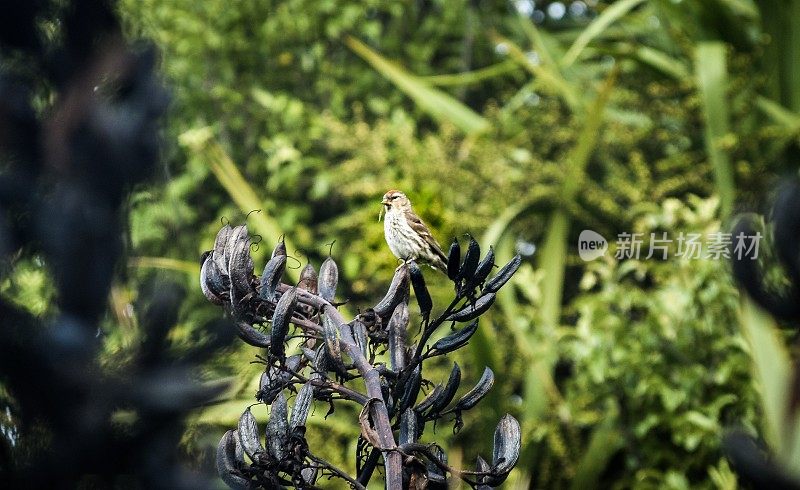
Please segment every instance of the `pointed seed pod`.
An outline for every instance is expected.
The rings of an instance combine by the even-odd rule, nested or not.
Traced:
[[[467,305],[447,317],[446,321],[457,321],[462,322],[474,319],[481,315],[489,309],[494,302],[496,297],[496,293],[488,293],[480,297],[473,303]]]
[[[225,248],[232,233],[232,228],[227,224],[218,231],[216,237],[212,257],[218,268],[224,275],[228,276],[228,265],[227,258],[225,254]]]
[[[334,367],[340,372],[346,371],[343,360],[341,348],[341,333],[338,326],[328,314],[323,315],[323,332],[325,343],[325,351],[334,364]]]
[[[517,462],[520,453],[521,445],[521,432],[519,422],[512,416],[508,414],[502,417],[497,426],[494,435],[493,459],[492,470],[493,475],[489,482],[493,486],[500,485],[506,478]]]
[[[466,284],[463,292],[470,294],[476,288],[483,284],[494,266],[495,262],[495,256],[493,248],[491,246],[488,252],[484,258],[479,262],[474,275]]]
[[[313,400],[314,388],[313,384],[306,382],[298,392],[293,408],[290,423],[290,428],[294,429],[298,427],[305,426],[310,409]]]
[[[374,312],[379,316],[384,319],[393,313],[397,305],[407,297],[409,292],[409,277],[407,265],[403,264],[395,273],[391,283],[389,289],[384,297],[378,304],[373,307]]]
[[[460,264],[461,254],[460,245],[457,239],[455,237],[450,246],[448,254],[447,267],[447,274],[450,280],[456,281],[458,277],[458,273],[460,268]]]
[[[427,323],[429,317],[433,306],[431,297],[426,286],[422,272],[418,265],[413,261],[409,261],[409,270],[410,280],[414,290],[415,296],[417,300],[423,320]]]
[[[260,299],[270,302],[273,298],[281,281],[285,268],[287,259],[286,255],[276,255],[269,260],[265,266],[261,279],[261,286],[259,294]]]
[[[249,253],[250,239],[246,235],[243,239],[237,242],[233,249],[229,264],[229,271],[231,283],[230,290],[232,312],[236,318],[247,318],[252,315],[249,310],[243,303],[250,294],[254,292],[251,280],[253,273],[253,263]]]
[[[313,266],[310,263],[305,266],[301,272],[299,280],[297,287],[301,289],[305,290],[313,294],[317,294],[318,280],[318,276]]]
[[[446,354],[455,350],[467,344],[471,337],[477,331],[478,325],[478,320],[476,319],[465,327],[439,340],[433,345],[432,350],[436,352],[436,355]]]
[[[437,384],[435,388],[429,392],[429,393],[419,404],[414,407],[414,409],[418,414],[422,414],[427,411],[433,404],[440,395],[444,387],[440,384]]]
[[[249,480],[244,477],[238,468],[244,462],[238,458],[236,448],[238,438],[233,430],[228,430],[223,436],[218,444],[216,456],[216,465],[219,476],[230,487],[236,489],[243,489],[250,488]]]
[[[329,256],[322,264],[320,268],[318,284],[319,296],[331,303],[334,301],[338,282],[338,267],[334,260]]]
[[[398,410],[402,413],[413,405],[419,393],[422,379],[421,372],[421,366],[417,365],[402,388],[402,392],[400,397]]]
[[[260,455],[264,450],[260,440],[260,436],[256,420],[251,411],[249,406],[242,414],[238,423],[238,433],[240,441],[245,453],[249,456],[251,460],[255,462]]]
[[[461,379],[461,370],[457,363],[455,362],[447,383],[433,402],[428,413],[432,416],[437,416],[439,412],[445,409],[447,406],[453,399],[459,387]]]
[[[263,348],[269,348],[271,343],[270,338],[254,328],[249,323],[242,321],[236,321],[237,335],[245,342],[253,346]]]
[[[494,382],[494,374],[490,368],[486,367],[481,378],[473,388],[459,399],[454,409],[459,411],[463,410],[467,410],[475,406],[490,390]]]
[[[287,254],[285,243],[283,236],[282,235],[280,239],[277,243],[272,252],[271,257],[272,258],[277,257],[275,256],[281,255],[286,256]]]
[[[211,256],[211,252],[204,252],[201,263],[200,280],[201,290],[206,298],[214,304],[219,306],[224,304],[224,300],[222,296],[228,292],[223,281],[222,277]]]
[[[273,458],[279,461],[285,457],[287,451],[288,431],[288,420],[287,422],[288,412],[287,401],[282,391],[272,404],[270,416],[266,430],[266,438],[268,451]]]
[[[418,419],[416,413],[410,408],[403,412],[400,422],[400,429],[398,441],[400,445],[405,444],[416,443],[420,432],[418,429]]]
[[[238,245],[244,241],[248,241],[248,250],[249,248],[249,233],[245,225],[240,225],[232,229],[230,234],[224,247],[224,253],[225,269],[230,275],[231,261],[235,250]]]
[[[272,320],[272,328],[270,352],[276,357],[283,358],[285,354],[285,347],[284,343],[288,332],[290,321],[297,305],[297,287],[293,287],[283,294],[276,305]]]
[[[491,279],[487,281],[483,289],[483,294],[497,292],[516,272],[520,266],[522,261],[521,255],[517,254]]]
[[[472,279],[479,263],[480,257],[480,247],[476,240],[471,236],[470,239],[463,263],[460,268],[456,279],[456,283],[459,284],[463,281],[468,282]]]

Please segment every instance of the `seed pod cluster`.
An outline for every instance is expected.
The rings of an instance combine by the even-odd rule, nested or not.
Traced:
[[[383,298],[372,309],[355,309],[361,312],[351,321],[344,320],[335,303],[339,277],[338,266],[331,256],[324,260],[318,272],[309,264],[304,267],[296,287],[283,283],[287,265],[286,246],[282,240],[277,244],[259,277],[254,277],[249,235],[245,226],[225,226],[218,232],[213,249],[205,253],[201,261],[200,288],[209,301],[226,309],[235,318],[236,332],[247,343],[262,349],[259,359],[268,366],[262,373],[256,398],[271,408],[265,431],[260,433],[252,407],[244,410],[235,429],[225,434],[217,450],[217,466],[223,481],[235,488],[313,487],[321,475],[340,475],[315,455],[305,438],[307,421],[315,400],[327,402],[331,414],[342,397],[366,405],[358,418],[363,439],[359,445],[358,480],[367,483],[378,464],[387,464],[380,459],[381,452],[398,444],[409,457],[402,460],[405,482],[419,486],[445,487],[456,473],[445,470],[448,458],[438,445],[418,443],[426,423],[441,421],[451,414],[455,415],[455,432],[463,426],[462,411],[475,407],[485,397],[494,383],[494,373],[487,367],[477,384],[458,398],[462,377],[461,367],[454,362],[448,378],[435,385],[423,377],[423,363],[432,357],[446,355],[466,345],[477,330],[479,317],[491,307],[498,291],[522,265],[520,256],[514,258],[490,278],[497,257],[491,247],[483,258],[477,242],[471,237],[463,252],[455,240],[448,253],[447,274],[457,287],[452,305],[437,318],[431,318],[433,302],[420,266],[411,259],[398,267]],[[519,458],[519,426],[513,418],[503,417],[495,432],[492,464],[479,459],[476,471],[462,474],[479,488],[502,483]],[[415,312],[408,311],[411,287],[423,320],[420,333],[409,327]],[[427,340],[446,322],[465,325],[429,345]],[[297,353],[287,353],[290,325],[297,329]],[[433,386],[422,401],[417,401],[423,386]],[[292,408],[287,400],[295,392]],[[346,382],[361,377],[359,383]]]

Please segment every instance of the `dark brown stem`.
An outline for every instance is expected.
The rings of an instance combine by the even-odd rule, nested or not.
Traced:
[[[360,373],[364,380],[368,397],[377,400],[371,404],[372,414],[385,462],[386,474],[386,489],[398,489],[402,487],[402,455],[395,450],[397,445],[392,430],[387,408],[384,402],[380,382],[380,375],[377,369],[366,359],[355,341],[349,328],[341,328],[347,323],[341,315],[329,302],[318,296],[303,290],[297,290],[299,303],[308,305],[329,316],[339,328],[341,342],[345,351],[353,361],[356,368]],[[283,293],[291,287],[282,283],[277,290]]]

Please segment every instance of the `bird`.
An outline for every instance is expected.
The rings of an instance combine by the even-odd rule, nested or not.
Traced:
[[[385,193],[381,202],[385,210],[384,223],[384,231],[385,239],[392,253],[399,259],[405,261],[412,260],[429,265],[431,267],[444,273],[447,271],[447,258],[427,226],[413,211],[411,202],[403,192],[393,189]]]

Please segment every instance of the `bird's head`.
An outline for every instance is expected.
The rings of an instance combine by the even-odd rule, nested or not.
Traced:
[[[409,210],[411,207],[411,203],[404,193],[398,190],[389,190],[383,197],[381,202],[384,206],[387,213],[390,209],[399,210]]]

